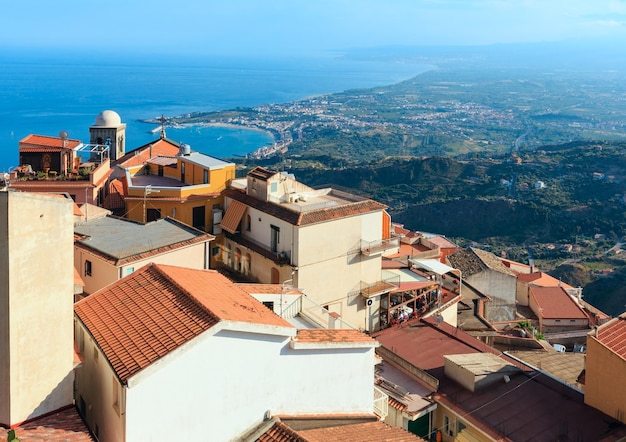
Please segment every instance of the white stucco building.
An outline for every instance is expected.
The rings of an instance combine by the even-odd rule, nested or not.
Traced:
[[[212,270],[201,270],[155,264],[145,267],[75,304],[75,326],[77,343],[84,361],[76,373],[76,402],[89,427],[101,441],[162,440],[167,433],[181,440],[236,440],[273,415],[373,415],[375,340],[355,330],[298,330],[222,275]]]
[[[225,213],[221,225],[224,234],[221,264],[249,280],[262,283],[281,283],[287,281],[305,292],[308,297],[329,312],[361,330],[369,331],[379,328],[380,312],[380,296],[397,287],[382,277],[381,262],[384,253],[398,252],[399,240],[391,235],[391,220],[383,205],[375,201],[332,189],[313,189],[299,182],[292,176],[258,167],[249,172],[245,181],[237,182],[224,192]]]
[[[172,218],[161,219],[145,224],[113,216],[104,216],[75,225],[74,264],[84,282],[84,293],[90,294],[151,263],[175,265],[199,269],[209,269],[210,243],[215,236],[200,231]]]
[[[0,425],[9,427],[73,404],[73,331],[72,327],[74,283],[72,252],[73,200],[64,197],[8,191],[1,191],[0,196]]]

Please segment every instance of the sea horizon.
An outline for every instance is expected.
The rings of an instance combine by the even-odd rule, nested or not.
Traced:
[[[96,116],[103,110],[114,110],[126,125],[127,152],[159,138],[159,132],[151,132],[156,126],[140,121],[162,116],[171,117],[196,112],[204,112],[295,101],[312,96],[330,94],[352,89],[390,85],[413,77],[431,69],[428,65],[384,60],[350,59],[335,53],[298,58],[224,57],[201,60],[178,59],[171,62],[144,58],[134,61],[126,58],[117,62],[109,57],[102,59],[73,55],[57,61],[49,57],[8,56],[0,51],[0,172],[18,166],[18,141],[30,134],[57,136],[60,131],[67,131],[72,139],[89,143],[89,126],[94,124]],[[273,142],[271,134],[262,131],[220,126],[191,126],[183,128],[166,127],[167,138],[190,145],[192,149],[220,158],[231,158],[244,155]]]

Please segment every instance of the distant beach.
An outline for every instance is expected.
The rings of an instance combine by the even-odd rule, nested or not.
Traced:
[[[105,63],[87,54],[72,59],[34,63],[26,53],[0,59],[0,138],[0,172],[18,165],[18,141],[31,133],[57,137],[61,130],[68,131],[71,138],[89,142],[89,128],[102,110],[110,109],[116,111],[127,125],[126,134],[127,151],[148,143],[158,138],[158,133],[152,133],[140,121],[162,115],[172,116],[190,113],[251,107],[271,103],[284,103],[308,97],[354,89],[389,85],[412,77],[428,69],[425,65],[371,60],[354,60],[333,56],[296,59],[230,58],[168,65],[161,61],[143,65],[123,64],[111,62]],[[200,127],[166,128],[168,138],[191,145],[192,149],[223,158],[245,155],[276,141],[272,134],[260,128],[218,123],[209,123]]]

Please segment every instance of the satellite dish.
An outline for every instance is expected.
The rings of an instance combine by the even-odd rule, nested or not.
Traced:
[[[59,132],[59,137],[62,139],[68,139],[69,135],[68,131],[64,130],[63,130]]]

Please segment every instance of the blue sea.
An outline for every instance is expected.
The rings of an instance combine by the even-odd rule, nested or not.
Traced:
[[[57,136],[61,130],[68,131],[70,138],[89,142],[89,129],[99,112],[109,109],[116,111],[127,125],[126,148],[131,150],[158,138],[158,134],[149,133],[155,126],[139,122],[147,118],[175,116],[197,111],[221,110],[272,103],[283,103],[315,95],[337,92],[355,88],[367,88],[395,83],[429,70],[429,66],[412,63],[377,60],[351,59],[338,54],[325,54],[300,58],[228,57],[195,59],[148,57],[125,57],[120,61],[111,56],[101,58],[77,54],[61,57],[30,57],[26,54],[4,54],[0,51],[0,172],[18,165],[18,141],[29,134]],[[168,138],[189,144],[193,149],[221,158],[230,158],[248,153],[273,141],[270,135],[258,131],[215,127],[192,127],[181,129],[167,129]]]

